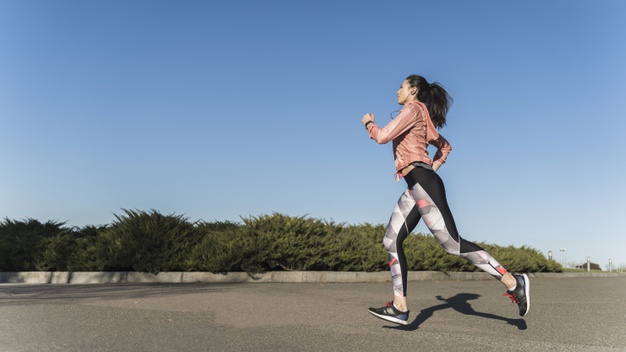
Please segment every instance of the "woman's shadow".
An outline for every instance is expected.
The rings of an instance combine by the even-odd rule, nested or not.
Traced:
[[[471,300],[475,300],[481,296],[477,294],[465,293],[461,293],[445,300],[442,296],[437,296],[437,299],[445,303],[422,310],[412,323],[405,326],[401,326],[385,327],[401,330],[412,331],[417,330],[420,325],[433,315],[435,311],[446,309],[453,309],[465,315],[472,315],[497,320],[501,320],[516,327],[520,330],[526,330],[527,328],[526,322],[522,319],[511,319],[488,313],[478,312],[474,310],[469,302]]]

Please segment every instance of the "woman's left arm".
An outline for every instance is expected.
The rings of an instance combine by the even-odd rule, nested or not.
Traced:
[[[432,166],[435,171],[437,171],[445,161],[452,148],[449,142],[440,134],[438,134],[437,138],[428,142],[437,148],[437,151],[433,159],[433,164]]]

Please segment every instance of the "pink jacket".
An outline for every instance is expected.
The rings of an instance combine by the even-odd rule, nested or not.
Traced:
[[[369,136],[381,145],[393,140],[393,147],[395,167],[398,172],[413,162],[423,162],[430,165],[436,162],[443,164],[452,147],[444,137],[440,135],[432,123],[426,106],[420,102],[412,102],[405,105],[397,117],[390,122],[383,128],[375,124],[368,125]],[[433,160],[430,160],[427,149],[429,143],[438,149]]]

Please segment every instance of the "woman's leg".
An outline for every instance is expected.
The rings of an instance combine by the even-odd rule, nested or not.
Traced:
[[[482,248],[474,243],[462,239],[458,233],[453,217],[447,202],[444,185],[441,179],[434,171],[416,168],[419,174],[419,181],[411,187],[410,192],[416,204],[420,214],[426,225],[444,248],[449,253],[462,256],[481,269],[500,280],[507,274],[507,270]],[[514,283],[514,278],[509,274],[506,279],[512,278]]]
[[[459,235],[451,212],[447,203],[444,185],[441,179],[434,171],[423,168],[415,168],[407,177],[410,192],[426,225],[448,253],[462,256],[503,283],[509,289],[505,295],[510,296],[514,303],[518,304],[520,316],[525,316],[530,309],[529,280],[526,274],[512,275],[486,251],[474,243],[462,239]]]
[[[388,254],[389,264],[392,276],[394,299],[386,306],[379,308],[369,308],[370,313],[382,319],[404,325],[408,324],[409,313],[406,301],[407,273],[407,263],[403,248],[403,241],[412,231],[416,226],[420,219],[419,211],[408,189],[403,193],[394,209],[389,222],[383,242]]]
[[[391,271],[394,295],[394,302],[397,308],[403,311],[407,311],[406,299],[407,277],[408,266],[406,258],[404,254],[403,243],[406,238],[413,230],[417,225],[420,219],[420,214],[409,189],[402,194],[394,209],[387,227],[383,243],[388,253],[389,266]]]

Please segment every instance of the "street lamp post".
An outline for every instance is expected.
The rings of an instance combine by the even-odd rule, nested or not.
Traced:
[[[562,259],[561,257],[561,264],[563,268],[564,266],[564,254],[566,250],[566,248],[561,248],[558,250],[562,253],[561,255]]]
[[[587,260],[587,271],[590,272],[590,258],[588,255]]]

